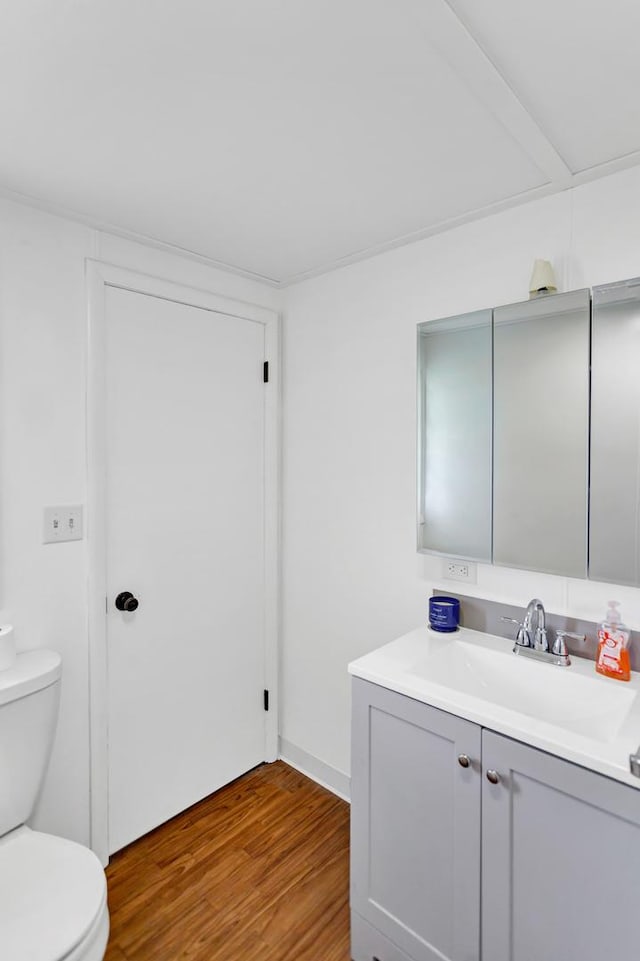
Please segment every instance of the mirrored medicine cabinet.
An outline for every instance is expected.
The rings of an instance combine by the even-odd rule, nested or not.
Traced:
[[[529,301],[418,324],[418,550],[503,566],[640,586],[640,279],[533,299]]]

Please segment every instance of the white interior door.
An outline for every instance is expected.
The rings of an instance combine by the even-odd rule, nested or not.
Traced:
[[[264,386],[262,379],[265,328],[258,323],[116,287],[105,287],[106,378],[106,574],[107,592],[109,851],[114,852],[265,759],[264,662]],[[134,612],[119,611],[113,602],[124,590],[132,593],[140,604]]]

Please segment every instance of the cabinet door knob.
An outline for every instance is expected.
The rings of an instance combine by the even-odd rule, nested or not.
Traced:
[[[499,775],[496,770],[489,769],[486,773],[487,780],[491,783],[495,785],[499,783],[500,779]]]
[[[470,761],[469,757],[465,754],[459,754],[458,757],[458,762],[462,768],[467,768],[470,766]]]

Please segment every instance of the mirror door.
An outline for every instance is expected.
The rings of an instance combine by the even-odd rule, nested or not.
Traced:
[[[494,395],[493,560],[495,564],[582,578],[587,576],[587,509],[589,414],[589,347],[590,301],[589,289],[532,300],[494,309]]]
[[[640,586],[640,378],[640,279],[593,288],[591,432],[590,554],[589,575],[591,579]]]
[[[479,561],[491,562],[491,445],[492,423],[492,310],[485,310],[418,325],[418,549]]]

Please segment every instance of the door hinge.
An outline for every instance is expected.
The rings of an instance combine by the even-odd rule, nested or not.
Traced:
[[[263,382],[268,384],[269,380],[269,362],[265,361],[263,365]]]
[[[264,709],[265,711],[269,711],[269,690],[265,689],[264,688],[263,695],[263,699]]]

